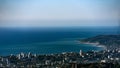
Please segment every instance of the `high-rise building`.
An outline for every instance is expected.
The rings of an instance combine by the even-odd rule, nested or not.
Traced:
[[[81,49],[79,53],[80,55],[81,57],[82,55],[82,51]]]

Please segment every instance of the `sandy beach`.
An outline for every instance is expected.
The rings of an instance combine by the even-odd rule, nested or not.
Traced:
[[[102,47],[105,49],[106,49],[108,48],[104,45],[102,45],[98,43],[96,43],[84,42],[79,41],[80,44],[88,44],[93,46]]]

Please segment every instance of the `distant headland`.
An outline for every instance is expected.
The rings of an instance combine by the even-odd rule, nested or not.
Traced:
[[[85,39],[81,39],[80,42],[86,44],[92,44],[98,46],[104,46],[109,49],[115,49],[120,47],[120,35],[99,35],[97,36]]]

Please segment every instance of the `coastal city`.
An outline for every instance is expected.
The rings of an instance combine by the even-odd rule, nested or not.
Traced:
[[[82,51],[81,49],[79,53],[69,52],[70,53],[64,52],[60,54],[56,54],[42,55],[33,54],[29,52],[28,54],[22,53],[21,53],[17,55],[12,55],[3,57],[2,55],[0,58],[0,68],[90,68],[89,66],[93,65],[92,64],[96,65],[91,67],[92,68],[119,68],[120,66],[120,49],[116,49],[114,50],[105,50],[97,52],[97,51],[82,52]]]
[[[105,44],[104,47],[106,47],[104,50],[98,51],[93,50],[85,52],[81,50],[78,52],[65,52],[57,54],[43,54],[45,55],[39,54],[32,54],[31,52],[27,53],[23,53],[23,52],[19,54],[16,55],[12,54],[8,56],[0,56],[0,68],[120,68],[120,49],[119,42],[117,42],[119,39],[120,35],[103,35],[101,36],[102,35],[94,37],[87,39],[89,38],[80,40],[85,43],[86,42],[92,43],[97,42],[100,44],[98,45],[103,44],[101,45]],[[106,39],[109,38],[110,38],[109,40],[102,42],[100,42]],[[107,44],[111,43],[113,44],[109,45]],[[114,42],[112,41],[113,39],[114,37]],[[95,41],[92,40],[97,40]],[[102,40],[99,40],[100,39]],[[107,43],[104,43],[105,42]]]
[[[120,0],[0,0],[0,68],[120,68]]]

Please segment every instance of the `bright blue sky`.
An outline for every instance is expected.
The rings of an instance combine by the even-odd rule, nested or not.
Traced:
[[[14,27],[21,26],[19,27],[34,26],[39,26],[37,27],[46,26],[114,26],[118,25],[118,8],[120,1],[120,0],[0,0],[0,25],[3,26],[10,26]],[[35,22],[36,21],[38,22]]]

